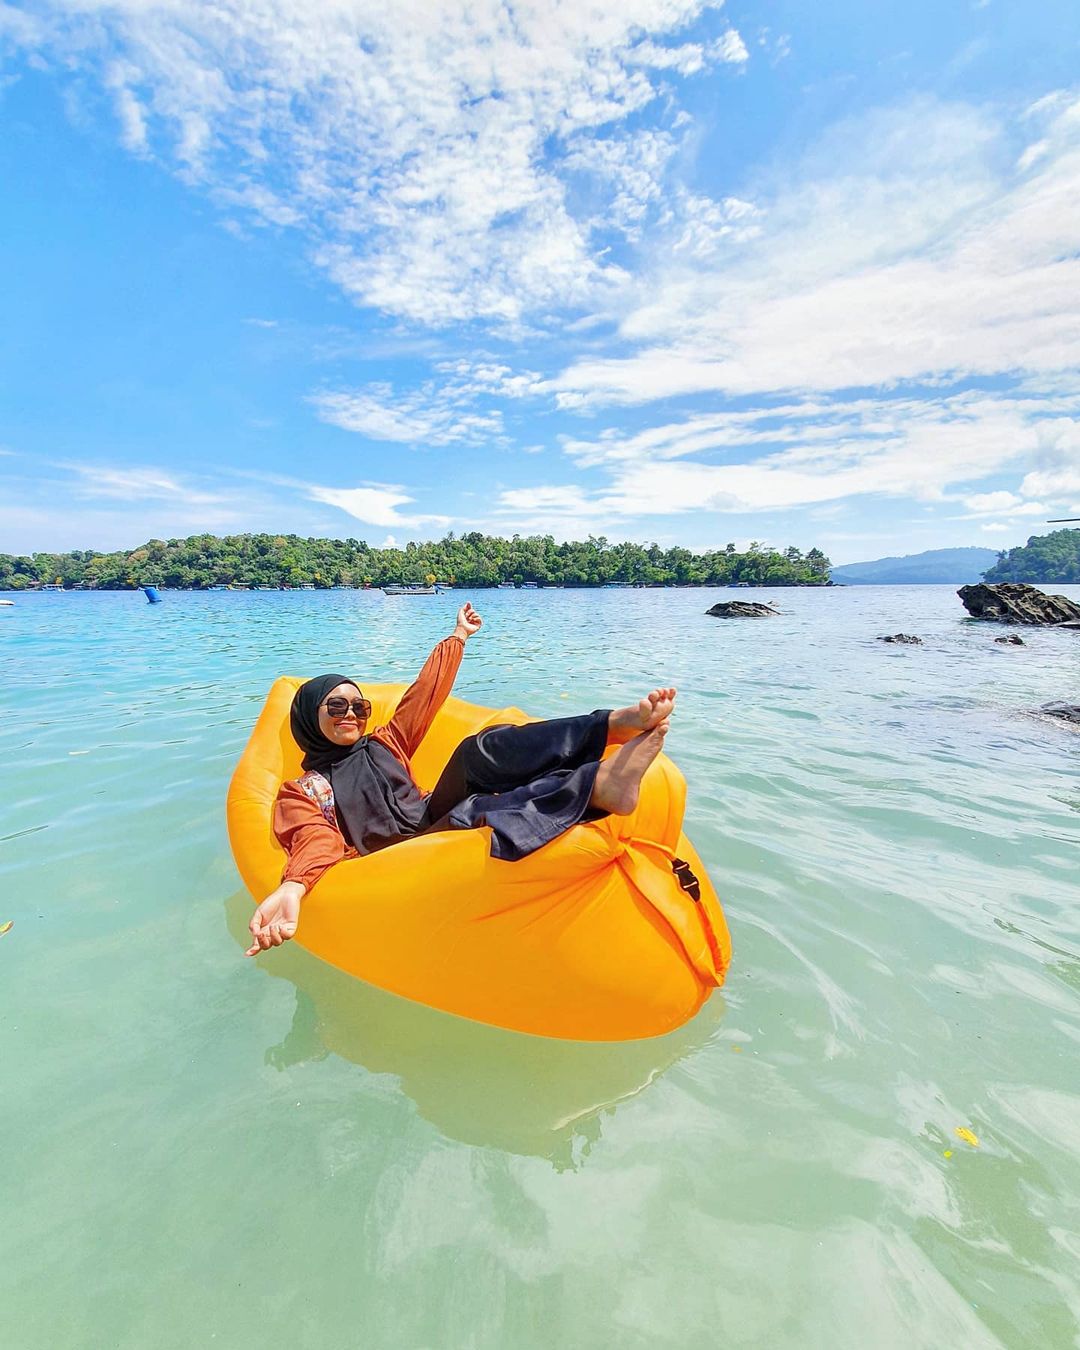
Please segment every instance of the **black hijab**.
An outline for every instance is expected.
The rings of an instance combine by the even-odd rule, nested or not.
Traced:
[[[325,737],[319,728],[319,708],[330,692],[340,684],[350,684],[360,690],[353,679],[339,674],[327,674],[308,680],[296,690],[290,712],[290,724],[293,737],[304,753],[302,764],[303,770],[323,773],[366,743],[367,737],[361,737],[353,745],[345,746],[336,745]]]
[[[344,836],[360,853],[369,853],[417,833],[425,824],[426,803],[405,767],[387,747],[366,734],[350,746],[339,746],[327,739],[319,729],[319,708],[332,689],[345,682],[359,688],[354,679],[334,673],[312,678],[298,688],[289,711],[292,735],[304,753],[302,763],[305,772],[316,771],[329,778],[333,788],[337,822]]]

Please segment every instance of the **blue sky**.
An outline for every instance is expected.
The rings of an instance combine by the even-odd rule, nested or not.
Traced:
[[[133,547],[151,537],[258,530],[401,541],[472,529],[720,546],[751,539],[824,548],[836,563],[965,543],[1005,548],[1043,530],[1046,517],[1080,514],[1080,28],[1072,0],[701,4],[696,0],[442,4],[434,0],[131,0],[0,3],[0,231],[0,550]]]

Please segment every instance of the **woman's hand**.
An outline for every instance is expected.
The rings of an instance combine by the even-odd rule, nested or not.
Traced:
[[[301,900],[306,893],[305,888],[300,882],[284,882],[258,906],[249,925],[254,941],[244,954],[250,957],[273,946],[279,946],[294,936],[299,918]]]
[[[458,611],[456,625],[453,635],[465,639],[476,633],[482,626],[483,621],[481,617],[473,608],[470,602],[466,602]]]

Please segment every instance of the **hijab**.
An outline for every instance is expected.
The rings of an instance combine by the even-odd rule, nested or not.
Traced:
[[[297,689],[290,709],[290,724],[293,737],[304,753],[302,764],[303,770],[323,773],[366,743],[367,737],[361,737],[353,745],[337,745],[326,738],[319,728],[319,708],[333,689],[342,684],[350,684],[360,690],[353,679],[339,674],[327,674],[308,680]]]
[[[297,689],[289,712],[292,735],[304,753],[302,763],[305,772],[315,771],[329,778],[333,789],[336,816],[343,835],[360,853],[368,853],[413,835],[425,824],[426,802],[404,766],[388,748],[367,734],[348,747],[334,744],[319,730],[319,708],[331,691],[344,682],[359,688],[354,679],[338,674],[326,674],[309,680]]]

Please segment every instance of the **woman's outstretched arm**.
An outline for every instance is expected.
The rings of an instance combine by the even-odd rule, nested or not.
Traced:
[[[340,831],[326,818],[318,804],[306,795],[297,782],[285,782],[281,787],[274,807],[273,826],[275,834],[288,856],[281,883],[257,908],[248,927],[254,942],[244,955],[251,956],[294,937],[299,917],[301,900],[328,868],[345,857],[346,843]]]
[[[302,883],[284,881],[257,908],[248,927],[254,941],[244,954],[249,957],[273,946],[278,946],[294,937],[299,919],[300,903],[306,891]]]
[[[412,757],[452,688],[462,657],[465,642],[481,628],[483,620],[467,601],[458,611],[456,626],[450,636],[436,645],[417,678],[403,696],[388,725],[374,733],[407,762]]]

